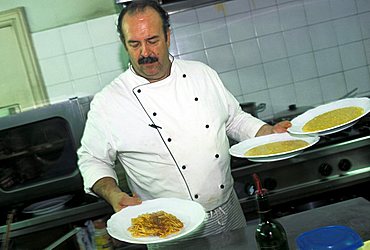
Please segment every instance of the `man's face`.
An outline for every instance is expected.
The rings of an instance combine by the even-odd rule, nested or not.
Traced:
[[[162,26],[162,21],[158,13],[151,8],[146,8],[144,11],[131,14],[127,14],[124,16],[122,28],[125,40],[125,46],[128,52],[132,66],[137,74],[149,80],[149,82],[154,82],[163,79],[169,75],[171,65],[169,60],[170,32],[168,31],[164,34]],[[167,42],[165,38],[167,35]]]

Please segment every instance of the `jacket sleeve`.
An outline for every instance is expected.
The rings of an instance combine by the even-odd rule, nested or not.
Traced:
[[[225,99],[224,99],[226,103],[228,111],[228,119],[226,125],[226,131],[228,136],[233,139],[237,141],[242,141],[251,138],[255,137],[258,131],[262,126],[266,124],[265,122],[247,113],[242,110],[239,103],[233,95],[228,91],[224,85],[216,72],[215,71],[217,81],[217,85],[221,90]]]
[[[95,182],[104,177],[112,177],[118,182],[117,176],[114,170],[114,164],[116,157],[116,151],[112,143],[111,136],[107,127],[107,120],[104,116],[104,101],[101,96],[97,95],[91,103],[91,107],[88,116],[83,136],[81,140],[81,146],[78,150],[78,163],[79,169],[83,178],[85,192],[94,195],[91,189]]]

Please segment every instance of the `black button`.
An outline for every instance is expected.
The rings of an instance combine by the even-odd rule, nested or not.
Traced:
[[[218,158],[219,158],[219,154],[216,154],[215,157]]]
[[[153,116],[156,116],[158,114],[155,112],[153,112]]]
[[[222,183],[220,186],[221,189],[224,189],[224,185]]]
[[[183,78],[186,78],[186,74],[183,74]]]
[[[205,127],[208,128],[209,128],[209,127],[208,123]]]
[[[141,93],[141,89],[138,89],[137,92],[140,93]]]
[[[196,96],[194,100],[197,101],[198,101],[198,98]]]
[[[185,170],[186,168],[185,164],[184,166],[183,164],[182,169]]]
[[[167,139],[169,143],[170,142],[173,140],[170,138]]]
[[[197,199],[198,199],[198,194],[195,194],[194,198]]]

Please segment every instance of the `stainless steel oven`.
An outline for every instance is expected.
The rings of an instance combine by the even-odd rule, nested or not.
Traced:
[[[89,101],[87,100],[75,98],[62,102],[42,107],[16,114],[0,118],[0,210],[6,210],[14,205],[20,204],[24,204],[82,190],[82,180],[77,167],[77,158],[76,153],[83,130],[85,121],[84,103]]]

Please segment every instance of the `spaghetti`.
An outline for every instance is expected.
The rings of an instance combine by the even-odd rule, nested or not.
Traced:
[[[136,218],[132,218],[131,221],[132,225],[128,229],[132,236],[137,238],[140,237],[157,236],[161,238],[167,237],[168,235],[178,233],[185,225],[175,216],[171,214],[167,213],[163,211],[157,211],[159,212],[148,213],[140,215]]]

